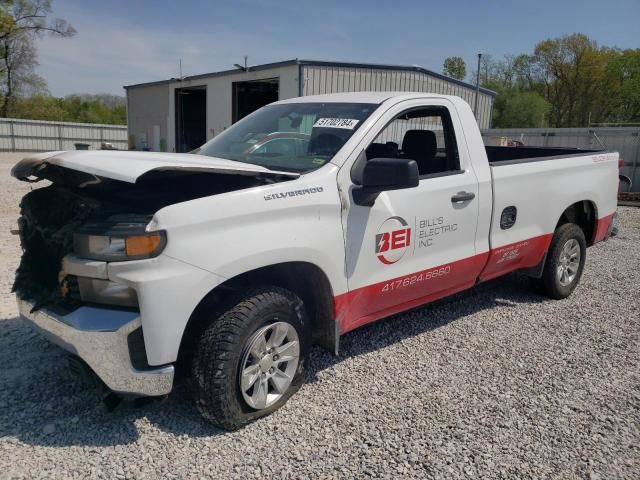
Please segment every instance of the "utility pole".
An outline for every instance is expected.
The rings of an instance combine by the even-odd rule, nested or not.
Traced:
[[[475,114],[477,121],[478,119],[478,103],[480,84],[480,75],[481,61],[482,53],[478,53],[477,73],[476,84],[476,88],[474,106],[474,116]]]

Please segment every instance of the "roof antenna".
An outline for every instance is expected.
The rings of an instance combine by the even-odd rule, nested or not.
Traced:
[[[245,54],[244,59],[244,66],[237,63],[234,64],[235,67],[244,72],[248,72],[249,71],[248,62],[248,58]]]

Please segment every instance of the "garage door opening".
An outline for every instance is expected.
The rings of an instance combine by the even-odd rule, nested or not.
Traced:
[[[199,147],[206,142],[206,86],[200,86],[196,87],[175,89],[176,115],[176,152],[182,153],[187,152]]]
[[[272,78],[253,81],[233,82],[233,92],[232,119],[233,123],[239,120],[265,105],[279,100],[279,78]]]

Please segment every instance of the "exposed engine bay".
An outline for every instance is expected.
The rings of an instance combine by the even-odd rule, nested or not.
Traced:
[[[44,164],[37,169],[37,174],[21,179],[32,182],[43,180],[52,181],[51,185],[33,190],[24,196],[20,204],[21,216],[18,221],[23,254],[16,274],[13,290],[21,299],[32,301],[37,309],[47,306],[55,307],[68,306],[78,299],[74,282],[66,281],[61,268],[63,258],[74,251],[74,232],[89,231],[93,234],[116,231],[123,235],[129,232],[143,232],[155,212],[166,206],[195,199],[287,180],[286,176],[255,174],[234,175],[232,170],[227,173],[171,170],[151,171],[143,175],[134,183],[111,179],[54,165]]]

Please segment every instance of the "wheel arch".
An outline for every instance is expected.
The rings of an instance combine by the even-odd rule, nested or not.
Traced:
[[[227,280],[210,291],[201,299],[188,320],[182,338],[178,355],[179,362],[189,358],[197,340],[206,327],[212,315],[221,313],[243,297],[243,293],[252,287],[265,286],[276,286],[287,289],[300,297],[308,311],[311,324],[311,331],[313,342],[332,352],[337,353],[339,337],[339,329],[334,317],[334,293],[328,277],[321,268],[311,262],[285,262],[266,266],[245,272]]]
[[[593,244],[596,231],[598,216],[597,206],[592,200],[581,200],[567,207],[562,213],[555,227],[556,231],[562,225],[568,223],[574,223],[580,227],[584,234],[588,246]]]

